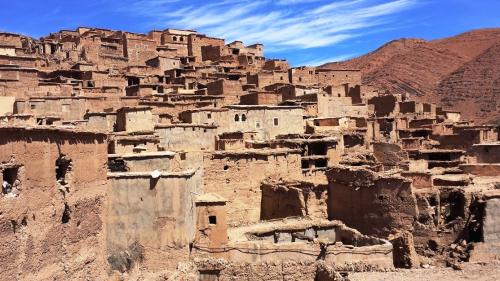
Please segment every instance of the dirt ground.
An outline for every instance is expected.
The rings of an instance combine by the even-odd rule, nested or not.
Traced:
[[[436,280],[443,281],[474,280],[493,280],[500,280],[500,262],[493,262],[486,264],[474,264],[472,263],[463,265],[463,270],[456,270],[449,268],[434,268],[426,269],[404,270],[400,270],[393,272],[375,272],[355,273],[349,274],[349,279],[352,281],[399,281],[403,280],[408,281]]]

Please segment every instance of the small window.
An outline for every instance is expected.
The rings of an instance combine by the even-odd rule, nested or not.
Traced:
[[[239,122],[240,120],[240,118],[238,114],[236,114],[234,118],[235,123],[236,122]]]
[[[36,109],[36,104],[30,104],[30,108],[32,109]]]
[[[280,80],[283,81],[284,80],[282,76],[280,76]]]
[[[181,37],[179,39],[181,42],[185,40],[183,39],[185,38]]]
[[[275,126],[279,126],[279,118],[273,118],[273,125]]]
[[[177,37],[175,36],[173,36],[173,41],[176,42],[177,42]]]
[[[56,161],[55,163],[56,169],[55,167],[56,176],[56,180],[62,185],[66,185],[68,184],[67,179],[67,173],[72,171],[72,161],[62,154]]]
[[[215,225],[217,224],[217,220],[216,216],[209,216],[209,224],[211,225]]]
[[[18,168],[7,168],[3,170],[3,176],[2,193],[7,194],[11,192],[13,188],[17,183],[16,183],[18,176]]]
[[[212,119],[212,114],[211,113],[207,113],[207,117],[208,119]]]
[[[255,127],[256,129],[260,129],[261,127],[260,121],[256,121],[255,123]]]
[[[246,116],[244,113],[241,118],[241,119],[243,122],[246,121]]]

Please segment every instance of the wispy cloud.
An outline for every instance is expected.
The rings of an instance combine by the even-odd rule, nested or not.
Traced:
[[[240,40],[248,44],[261,43],[266,44],[266,50],[277,51],[285,49],[294,50],[331,46],[363,35],[386,29],[394,24],[398,14],[417,5],[417,0],[291,0],[242,0],[200,1],[162,0],[140,0],[124,8],[144,16],[151,17],[151,25],[157,27],[168,27],[194,29],[211,36],[224,38],[229,41]],[[319,60],[313,62],[319,65]]]
[[[315,66],[320,66],[327,63],[334,62],[339,62],[347,60],[356,56],[358,54],[351,53],[353,54],[346,54],[337,56],[329,57],[324,57],[318,58],[311,60],[303,61],[299,63],[300,65]]]

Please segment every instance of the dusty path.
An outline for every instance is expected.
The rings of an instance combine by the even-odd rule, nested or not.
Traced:
[[[399,270],[395,272],[385,272],[354,273],[349,275],[350,281],[403,281],[420,281],[425,280],[448,281],[468,280],[493,281],[500,280],[500,262],[492,262],[484,265],[478,264],[468,264],[463,266],[463,270],[454,270],[450,268],[417,269],[415,270]]]

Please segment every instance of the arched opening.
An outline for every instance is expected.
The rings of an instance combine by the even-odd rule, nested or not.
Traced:
[[[240,120],[240,118],[238,114],[236,114],[234,118],[235,123],[236,122],[239,122]]]
[[[173,36],[173,41],[176,42],[177,42],[177,37],[175,36]]]
[[[243,114],[241,119],[242,121],[246,121],[246,116],[247,115]]]

